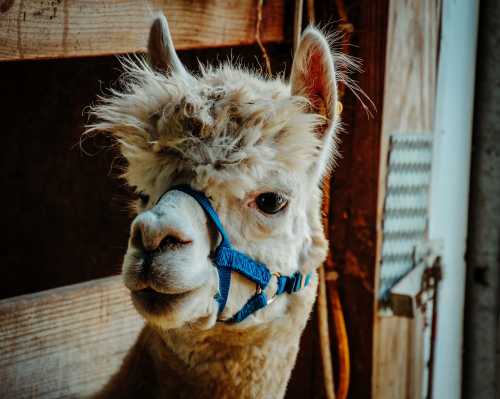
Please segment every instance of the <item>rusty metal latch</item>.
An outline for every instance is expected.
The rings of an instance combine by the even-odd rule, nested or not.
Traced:
[[[442,277],[441,260],[441,243],[436,241],[422,241],[414,247],[413,256],[414,267],[411,272],[402,279],[390,290],[389,305],[392,314],[405,317],[414,317],[418,310],[425,314],[429,303],[435,299],[435,295],[438,284]]]

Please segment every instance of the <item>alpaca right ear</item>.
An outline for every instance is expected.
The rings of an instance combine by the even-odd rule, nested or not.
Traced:
[[[150,31],[148,42],[148,52],[151,65],[156,69],[160,71],[175,73],[186,76],[190,76],[186,70],[178,57],[174,47],[167,20],[163,13],[159,13],[153,22]]]
[[[332,154],[335,150],[334,145],[335,129],[338,121],[337,102],[337,86],[334,62],[327,40],[319,30],[309,27],[303,34],[293,60],[290,80],[291,86],[291,94],[306,97],[312,107],[308,111],[323,116],[324,122],[316,130],[317,137],[321,140],[321,149],[320,156],[316,163],[317,176],[322,177],[328,169],[331,162]]]

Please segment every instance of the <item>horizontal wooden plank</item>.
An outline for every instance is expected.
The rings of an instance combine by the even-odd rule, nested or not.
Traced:
[[[122,283],[121,278],[117,276],[74,285],[0,301],[0,398],[57,398],[89,394],[100,388],[119,367],[125,354],[132,345],[143,325],[142,320],[132,306],[128,292]]]
[[[157,0],[147,1],[125,0],[26,0],[22,1],[7,0],[0,2],[0,60],[8,60],[92,56],[145,51],[148,32],[153,16],[153,10],[162,10],[168,18],[176,49],[186,49],[254,44],[258,2],[253,0],[209,0],[199,1],[177,0],[164,1]],[[282,42],[284,38],[284,0],[272,0],[264,3],[261,36],[263,42]]]

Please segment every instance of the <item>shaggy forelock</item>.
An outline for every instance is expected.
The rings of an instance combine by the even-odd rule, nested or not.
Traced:
[[[212,168],[216,171],[236,165],[251,169],[283,167],[302,170],[308,167],[317,154],[320,142],[313,132],[323,120],[321,116],[310,112],[309,104],[305,98],[298,96],[291,96],[289,87],[280,79],[264,80],[253,73],[226,63],[219,67],[202,68],[199,76],[181,76],[175,73],[167,75],[156,72],[141,58],[122,58],[121,62],[125,70],[122,80],[123,90],[111,90],[110,96],[100,97],[100,103],[91,110],[98,121],[88,131],[107,131],[117,138],[122,152],[129,164],[129,169],[124,176],[130,179],[134,174],[133,168],[161,169],[169,161],[176,160],[177,170],[182,167],[193,171],[200,166]]]

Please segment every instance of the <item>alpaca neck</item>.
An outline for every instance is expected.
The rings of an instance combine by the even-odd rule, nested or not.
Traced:
[[[297,356],[301,331],[293,331],[286,326],[287,335],[282,331],[283,325],[270,323],[264,327],[232,331],[223,327],[207,331],[178,330],[158,333],[162,348],[161,354],[157,358],[157,368],[160,373],[160,379],[163,374],[176,375],[180,384],[189,387],[190,393],[195,397],[234,397],[236,391],[239,398],[251,398],[268,397],[279,398],[283,396],[286,389],[286,385]]]
[[[290,301],[286,315],[264,325],[245,328],[236,328],[221,324],[207,331],[198,331],[191,329],[180,329],[165,331],[155,331],[152,335],[153,345],[149,345],[151,354],[154,358],[159,382],[169,379],[174,384],[159,396],[168,396],[169,392],[185,391],[187,397],[231,398],[236,396],[240,398],[262,398],[267,397],[282,398],[298,353],[300,337],[304,328],[314,301],[316,289],[316,277],[312,286]]]

